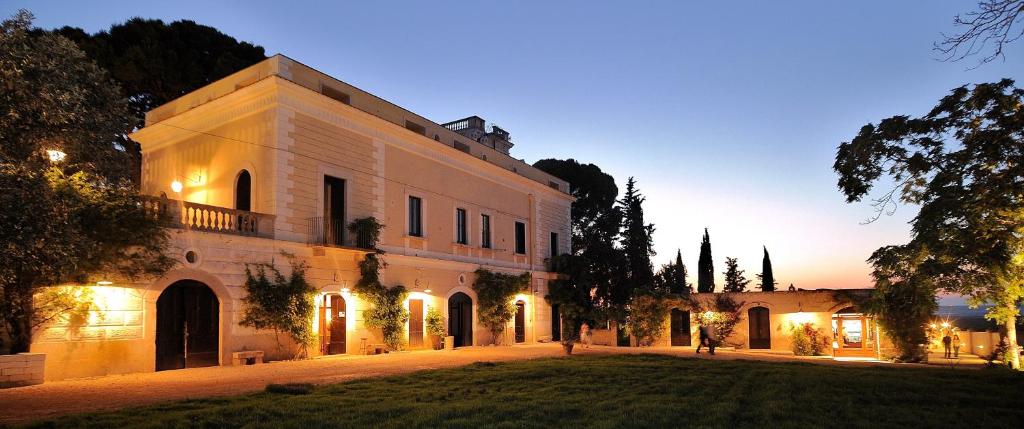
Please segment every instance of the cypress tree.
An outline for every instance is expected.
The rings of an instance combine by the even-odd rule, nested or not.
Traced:
[[[776,282],[773,274],[771,261],[768,253],[766,247],[764,247],[764,252],[762,264],[762,273],[757,276],[761,280],[760,288],[762,292],[771,292],[775,291]]]
[[[629,298],[636,289],[652,289],[654,285],[654,271],[650,257],[655,254],[653,247],[652,236],[654,229],[654,225],[645,223],[642,205],[645,199],[636,188],[634,178],[630,177],[627,183],[624,197],[619,203],[622,207],[623,214],[622,245],[626,258],[628,270],[628,278],[627,287],[622,291],[622,297]]]
[[[709,234],[706,227],[705,232],[702,240],[698,264],[698,282],[697,291],[700,293],[714,292],[715,287],[714,282],[714,274]]]

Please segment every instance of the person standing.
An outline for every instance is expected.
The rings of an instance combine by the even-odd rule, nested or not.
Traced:
[[[699,338],[699,344],[696,353],[699,354],[701,350],[701,348],[707,345],[707,326],[698,326]]]
[[[592,338],[591,329],[588,322],[584,322],[581,326],[580,332],[581,344],[583,348],[589,349],[592,342]]]
[[[944,337],[943,336],[942,341],[944,348],[944,357],[948,359],[952,357],[951,344],[952,346],[952,338],[947,331]]]
[[[953,354],[954,358],[958,358],[959,352],[959,350],[961,346],[961,340],[957,332],[954,332],[952,339],[952,344]]]

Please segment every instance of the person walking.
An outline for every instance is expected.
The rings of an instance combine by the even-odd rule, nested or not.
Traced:
[[[944,357],[948,359],[952,357],[951,344],[952,346],[952,338],[947,331],[945,336],[941,339],[944,347]]]
[[[709,351],[709,354],[714,355],[718,340],[718,334],[717,329],[714,324],[709,324],[707,328],[707,339]]]
[[[953,350],[954,358],[958,358],[959,352],[959,350],[961,346],[961,340],[958,334],[959,333],[954,332],[952,339],[952,346]]]
[[[695,353],[700,354],[701,348],[707,345],[707,326],[699,326],[698,330],[699,334],[699,344]]]

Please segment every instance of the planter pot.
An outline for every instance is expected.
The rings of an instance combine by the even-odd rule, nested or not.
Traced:
[[[563,343],[562,345],[566,355],[571,355],[574,347],[574,343],[570,342],[568,343]]]
[[[39,353],[21,353],[12,355],[0,355],[0,388],[6,388],[42,384],[44,380],[45,354]]]

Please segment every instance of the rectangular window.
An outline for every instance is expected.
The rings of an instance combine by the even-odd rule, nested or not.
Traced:
[[[559,250],[558,233],[554,232],[550,232],[550,255],[552,259],[559,255]]]
[[[515,222],[515,253],[520,254],[526,254],[526,231],[525,224],[521,222]]]
[[[491,248],[491,233],[490,216],[482,213],[481,218],[481,248]]]
[[[456,208],[456,242],[459,244],[468,245],[467,223],[466,210],[461,208]]]
[[[423,236],[422,222],[422,200],[418,197],[410,196],[408,203],[408,219],[409,223],[408,228],[408,233],[410,236],[421,237]]]
[[[466,153],[470,153],[471,152],[470,147],[466,144],[456,140],[455,142],[454,140],[454,146],[456,149]]]

